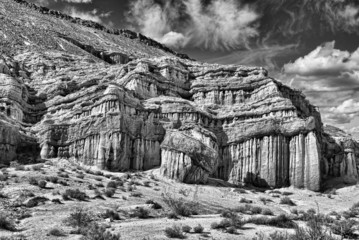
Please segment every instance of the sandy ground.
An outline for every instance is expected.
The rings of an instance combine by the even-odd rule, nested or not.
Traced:
[[[280,204],[281,194],[272,194],[269,190],[265,191],[252,188],[245,188],[244,194],[229,186],[217,186],[226,184],[218,180],[212,180],[210,185],[188,185],[158,177],[158,169],[137,174],[132,178],[137,184],[134,192],[142,192],[142,197],[131,196],[131,192],[118,189],[113,197],[103,197],[106,199],[92,199],[95,190],[89,190],[88,185],[95,185],[101,183],[105,186],[111,180],[107,177],[88,174],[83,170],[64,160],[55,160],[50,164],[44,164],[43,170],[31,170],[25,171],[8,168],[9,177],[8,181],[0,181],[0,192],[6,194],[9,198],[0,198],[0,210],[12,214],[20,209],[11,206],[20,193],[25,191],[30,192],[37,196],[44,196],[50,200],[33,208],[21,207],[31,214],[26,218],[17,222],[18,233],[0,230],[0,236],[12,236],[21,234],[28,239],[80,239],[81,235],[69,234],[74,229],[66,225],[64,221],[76,207],[82,207],[90,210],[97,214],[101,213],[108,209],[129,211],[137,206],[143,206],[149,209],[151,205],[145,204],[146,200],[153,200],[161,204],[164,208],[159,210],[151,209],[150,218],[144,219],[125,217],[121,220],[98,219],[98,222],[108,224],[109,230],[121,234],[122,239],[140,240],[145,239],[150,240],[168,239],[164,233],[164,229],[175,224],[182,226],[187,225],[193,227],[199,224],[203,226],[207,237],[193,233],[187,234],[187,239],[251,239],[261,234],[267,235],[276,231],[284,231],[293,232],[293,229],[280,229],[275,227],[247,224],[235,235],[211,229],[211,223],[218,222],[223,218],[218,214],[218,210],[229,209],[244,205],[246,203],[240,203],[240,199],[244,198],[253,202],[251,205],[271,209],[275,215],[283,213],[290,214],[292,209],[305,210],[313,208],[321,213],[328,213],[332,211],[342,212],[349,209],[354,203],[359,202],[359,185],[349,186],[343,186],[336,190],[336,194],[318,193],[306,190],[287,188],[275,189],[279,191],[292,193],[289,197],[295,202],[296,206],[291,206]],[[199,203],[199,215],[177,219],[167,219],[168,208],[160,195],[165,192],[169,193],[173,196],[195,201]],[[39,188],[38,186],[30,185],[28,179],[33,176],[41,180],[47,176],[58,176],[59,168],[63,168],[70,178],[58,178],[68,182],[69,187],[48,182],[46,189]],[[74,200],[64,201],[61,195],[65,190],[70,188],[83,190],[91,198],[86,201],[80,201]],[[68,234],[63,237],[55,237],[48,234],[53,227],[61,229]],[[102,171],[113,176],[122,177],[125,173],[113,173]],[[55,204],[51,200],[58,198],[64,204]],[[259,198],[266,198],[271,200],[265,204]],[[79,172],[84,172],[84,179],[78,178]],[[243,219],[249,218],[251,216],[243,214]],[[142,186],[147,180],[150,186]],[[106,187],[96,187],[101,191]],[[32,164],[24,166],[31,169]],[[155,179],[150,178],[154,175]]]

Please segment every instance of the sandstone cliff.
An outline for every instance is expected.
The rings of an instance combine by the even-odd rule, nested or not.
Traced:
[[[0,163],[6,164],[13,160],[24,161],[34,161],[38,158],[70,158],[84,164],[114,171],[145,170],[160,167],[161,175],[189,183],[205,183],[209,176],[223,179],[236,184],[247,183],[268,187],[290,186],[319,190],[323,179],[342,173],[358,179],[355,151],[348,142],[339,152],[330,143],[330,136],[323,133],[322,123],[318,110],[308,102],[300,92],[291,89],[270,77],[265,69],[259,67],[225,66],[196,62],[151,40],[124,30],[109,30],[97,24],[72,18],[65,15],[18,0],[0,0],[0,40],[1,45],[0,68]],[[338,171],[337,163],[341,158]]]

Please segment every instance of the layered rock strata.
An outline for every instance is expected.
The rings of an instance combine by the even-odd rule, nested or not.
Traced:
[[[187,183],[205,183],[208,177],[220,178],[235,184],[247,183],[268,187],[291,186],[319,191],[322,179],[340,174],[358,177],[354,167],[356,161],[355,153],[350,154],[349,146],[337,151],[335,146],[328,143],[329,138],[323,131],[320,115],[317,109],[308,102],[300,92],[293,90],[270,77],[265,69],[258,67],[226,66],[196,62],[159,46],[113,33],[96,25],[86,24],[59,16],[55,18],[45,9],[45,14],[31,4],[31,10],[23,1],[1,0],[0,13],[0,39],[5,47],[0,58],[0,132],[0,163],[6,163],[23,158],[68,158],[83,164],[113,171],[144,170],[160,167],[161,175]],[[339,168],[331,164],[343,151],[347,156]],[[20,21],[31,19],[25,32]],[[335,149],[333,155],[325,149]]]

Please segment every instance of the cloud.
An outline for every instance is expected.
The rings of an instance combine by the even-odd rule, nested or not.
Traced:
[[[290,84],[294,87],[303,90],[312,102],[319,105],[323,114],[323,119],[329,123],[344,124],[349,123],[359,116],[359,48],[352,52],[335,49],[335,42],[333,41],[321,45],[306,55],[297,59],[294,62],[283,65],[284,78],[291,79]]]
[[[131,12],[127,19],[135,29],[148,36],[156,40],[172,47],[177,47],[192,46],[215,50],[218,49],[230,49],[237,48],[248,45],[249,39],[258,35],[254,22],[259,18],[258,14],[247,5],[242,5],[234,0],[215,0],[211,1],[207,4],[203,4],[201,0],[162,1],[144,0],[137,0],[130,3]]]
[[[358,78],[357,73],[354,71],[359,70],[359,47],[355,52],[351,53],[347,51],[342,51],[334,48],[335,42],[334,40],[333,42],[329,42],[317,47],[314,51],[311,52],[307,55],[298,59],[293,63],[285,64],[283,68],[286,73],[291,74],[297,74],[303,76],[318,76],[337,75],[341,75],[344,73],[348,73],[348,75],[356,75],[352,77]]]
[[[91,10],[93,11],[81,11],[74,7],[65,7],[63,11],[65,13],[73,17],[82,18],[80,19],[88,20],[104,24],[104,18],[108,18],[112,13],[112,12],[101,13],[96,9]],[[111,21],[107,22],[111,25]]]
[[[300,42],[315,35],[325,35],[331,33],[351,33],[358,34],[359,20],[359,2],[350,0],[245,0],[133,0],[130,5],[130,13],[126,19],[134,29],[161,42],[163,37],[172,31],[182,41],[174,41],[176,46],[196,47],[214,50],[250,49],[256,47],[258,43],[265,45],[286,45]]]

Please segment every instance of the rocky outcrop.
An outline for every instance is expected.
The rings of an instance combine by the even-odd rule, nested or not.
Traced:
[[[319,191],[323,179],[338,175],[345,175],[357,179],[358,173],[354,167],[356,163],[356,143],[340,142],[323,133],[322,123],[318,110],[308,102],[300,92],[291,89],[269,76],[266,70],[260,67],[226,66],[196,62],[189,59],[179,58],[177,54],[145,41],[138,41],[130,36],[117,35],[100,28],[66,18],[49,10],[29,6],[22,1],[1,0],[0,37],[4,47],[0,60],[0,132],[0,163],[7,163],[12,160],[44,158],[68,158],[83,164],[113,171],[144,170],[160,167],[160,173],[169,178],[188,183],[205,183],[209,177],[220,178],[235,184],[251,184],[268,187],[292,186]],[[33,24],[26,25],[26,32],[18,21],[22,21],[31,10]]]
[[[345,182],[350,183],[357,183],[359,176],[359,144],[351,135],[346,133],[340,129],[326,124],[325,129],[324,141],[325,160],[323,166],[322,172],[325,179],[338,178],[342,178]]]

